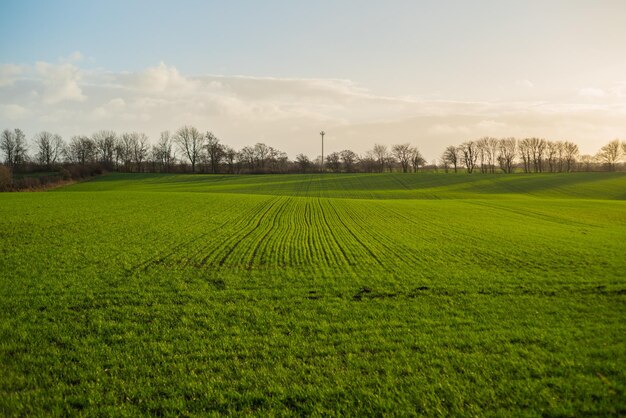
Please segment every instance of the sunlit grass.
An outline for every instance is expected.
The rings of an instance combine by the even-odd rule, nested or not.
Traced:
[[[626,315],[626,200],[626,175],[577,173],[569,175],[523,176],[400,175],[244,176],[112,175],[51,192],[0,194],[0,371],[0,411],[5,415],[54,414],[203,414],[207,413],[461,415],[619,415],[625,413]]]

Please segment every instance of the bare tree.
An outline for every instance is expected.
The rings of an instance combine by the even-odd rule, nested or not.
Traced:
[[[400,163],[403,173],[408,173],[413,154],[413,149],[409,143],[404,143],[402,144],[397,144],[392,146],[392,153],[395,158]]]
[[[554,172],[558,171],[559,151],[559,146],[560,142],[546,141],[546,159],[548,164],[548,168],[550,172]]]
[[[574,167],[574,165],[579,154],[579,148],[577,144],[567,141],[562,143],[563,160],[565,164],[565,168],[566,172],[571,172]]]
[[[268,157],[270,156],[271,148],[267,145],[263,143],[256,143],[253,148],[254,156],[255,168],[257,169],[264,170],[266,165],[268,161]]]
[[[132,133],[124,133],[117,142],[115,149],[115,159],[118,164],[121,162],[124,171],[129,172],[132,168],[133,154],[134,144],[136,140],[136,136]]]
[[[188,126],[184,126],[177,131],[174,139],[181,151],[189,161],[192,167],[192,172],[195,172],[196,164],[202,151],[204,144],[204,136],[194,127]]]
[[[378,170],[381,174],[383,172],[388,159],[388,150],[386,145],[379,144],[375,144],[373,148],[372,152],[378,164]]]
[[[254,170],[255,166],[255,152],[254,147],[246,146],[241,149],[237,155],[238,162],[245,166],[249,170]]]
[[[153,160],[160,166],[160,170],[164,172],[169,172],[173,163],[175,159],[175,154],[173,148],[173,143],[171,139],[169,131],[164,131],[160,133],[160,138],[158,142],[152,149]]]
[[[327,156],[326,161],[326,165],[331,172],[335,172],[336,173],[341,172],[341,157],[339,153],[337,152],[333,152],[328,155]]]
[[[64,146],[62,138],[59,135],[44,131],[36,135],[34,141],[38,149],[36,157],[39,164],[44,165],[47,169],[51,169],[53,166],[62,155]]]
[[[71,139],[69,144],[65,147],[64,153],[67,160],[72,163],[83,165],[94,162],[96,155],[96,148],[94,143],[89,137],[83,136],[73,136]]]
[[[132,157],[136,167],[138,173],[143,171],[143,161],[147,158],[149,146],[149,140],[146,134],[142,133],[133,133],[132,135],[134,139],[132,143],[133,146],[132,151]]]
[[[207,153],[208,160],[210,165],[211,173],[215,174],[219,172],[219,166],[221,162],[224,157],[224,148],[217,137],[211,132],[207,132],[205,136],[205,141]]]
[[[14,164],[14,158],[16,150],[15,137],[14,132],[6,128],[2,133],[0,140],[0,150],[4,153],[4,157],[5,163],[9,168],[12,168]]]
[[[234,174],[237,170],[236,159],[237,161],[237,152],[232,147],[228,146],[224,146],[224,159],[226,163],[227,168],[227,172],[230,174]]]
[[[543,157],[545,150],[546,146],[546,142],[544,139],[536,138],[531,138],[530,143],[532,156],[534,171],[537,173],[541,173],[543,170]]]
[[[603,146],[600,150],[598,154],[598,159],[606,165],[609,171],[615,171],[615,165],[619,160],[621,156],[621,146],[619,140],[616,139]]]
[[[583,171],[588,172],[592,171],[592,166],[595,160],[595,157],[587,154],[580,156],[579,170]]]
[[[491,150],[488,136],[477,140],[476,139],[475,143],[478,156],[478,160],[480,164],[481,173],[488,173],[490,170],[491,155],[490,157]]]
[[[455,174],[457,171],[459,163],[459,153],[457,147],[453,146],[448,146],[445,150],[442,156],[442,161],[444,161],[448,164],[452,166],[453,166]]]
[[[354,171],[355,170],[355,166],[358,161],[358,155],[354,152],[350,150],[344,150],[340,152],[340,153],[343,165],[345,171],[349,173]]]
[[[499,139],[498,160],[499,164],[502,171],[509,174],[513,172],[513,165],[516,157],[517,149],[517,143],[516,139],[511,137],[511,138]]]
[[[115,150],[117,139],[116,133],[112,131],[102,130],[92,134],[92,139],[96,149],[97,159],[100,163],[109,169],[113,168],[115,156]]]
[[[478,152],[475,141],[469,141],[464,143],[460,147],[462,154],[463,158],[463,162],[466,168],[467,173],[471,174],[474,170],[477,160],[478,156]]]
[[[296,157],[295,161],[299,171],[302,173],[307,173],[309,170],[312,164],[308,156],[307,156],[303,154],[298,154]]]
[[[529,173],[531,172],[532,158],[532,138],[525,138],[520,140],[518,145],[519,151],[520,156],[522,160],[524,172]]]
[[[411,147],[411,158],[410,160],[412,168],[414,173],[418,173],[419,167],[425,165],[427,161],[423,157],[420,152],[417,148],[413,147],[412,149]],[[436,166],[436,162],[434,165]]]

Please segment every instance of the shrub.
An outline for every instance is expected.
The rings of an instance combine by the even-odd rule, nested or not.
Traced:
[[[5,166],[4,165],[0,165],[0,191],[6,191],[11,190],[12,186],[12,175],[10,170]]]

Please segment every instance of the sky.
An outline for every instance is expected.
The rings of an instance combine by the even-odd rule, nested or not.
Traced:
[[[409,142],[418,147],[429,161],[437,158],[446,146],[485,136],[539,137],[578,142],[583,153],[593,154],[608,141],[626,136],[626,0],[532,0],[420,1],[416,0],[216,1],[66,1],[0,0],[0,129],[21,128],[30,138],[43,129],[61,134],[65,139],[103,129],[145,132],[155,141],[161,132],[189,125],[214,133],[221,141],[237,148],[263,141],[294,156],[301,152],[313,157],[320,153],[320,130],[325,130],[325,152],[349,149],[362,153],[377,143],[390,144]]]

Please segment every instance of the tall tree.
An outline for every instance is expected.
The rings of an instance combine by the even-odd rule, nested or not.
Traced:
[[[171,139],[169,131],[163,131],[160,135],[159,141],[157,143],[152,149],[153,159],[157,162],[160,167],[160,170],[164,172],[169,172],[175,160],[175,154],[173,148],[173,143]]]
[[[578,145],[572,142],[567,141],[562,144],[563,160],[565,165],[565,169],[568,173],[572,171],[577,158],[579,154],[579,149]]]
[[[412,168],[414,173],[418,172],[420,166],[423,166],[426,162],[425,157],[424,159],[420,152],[417,148],[413,147],[411,150],[411,158],[410,160]],[[436,162],[434,165],[436,166]]]
[[[0,137],[0,150],[3,151],[5,164],[10,168],[12,168],[14,163],[14,158],[16,150],[15,137],[14,132],[8,129],[5,129]]]
[[[414,150],[409,143],[405,143],[401,144],[397,144],[392,146],[392,154],[400,164],[402,169],[403,173],[408,173],[409,169],[414,152]]]
[[[98,163],[99,162],[108,169],[112,169],[114,164],[117,141],[117,136],[115,132],[107,130],[102,130],[93,134],[92,137],[96,150]]]
[[[478,152],[476,144],[474,141],[468,141],[463,143],[460,148],[462,153],[463,161],[466,168],[467,173],[471,174],[474,170],[478,157]]]
[[[376,159],[378,166],[378,170],[381,174],[383,172],[388,159],[388,150],[386,145],[380,144],[375,144],[373,148],[372,152]]]
[[[609,171],[615,171],[615,165],[619,160],[621,156],[621,146],[620,141],[616,139],[603,146],[600,150],[598,154],[598,159],[606,165]]]
[[[194,127],[188,126],[184,126],[177,131],[174,139],[181,151],[186,157],[191,165],[193,173],[195,173],[196,164],[204,146],[204,136]]]
[[[450,165],[454,168],[454,172],[457,173],[459,162],[459,152],[456,146],[448,146],[445,150],[442,156],[442,160],[449,164]]]
[[[137,172],[142,172],[143,168],[143,161],[147,158],[149,146],[149,140],[146,134],[142,133],[136,133],[136,132],[132,134],[133,139],[132,142],[132,158],[136,168]]]
[[[44,165],[47,169],[51,169],[61,156],[63,152],[64,145],[61,136],[44,131],[36,135],[34,141],[37,148],[37,152],[36,157],[39,164]]]
[[[515,138],[510,137],[510,138],[499,139],[498,160],[500,167],[502,171],[509,174],[513,172],[513,167],[516,156],[517,150],[517,142]]]
[[[340,152],[340,154],[344,170],[349,173],[354,171],[356,164],[358,161],[358,155],[351,150],[344,150]]]
[[[207,155],[209,162],[211,173],[215,174],[219,172],[219,166],[224,156],[224,148],[217,137],[211,132],[207,132],[205,136],[205,140]]]

